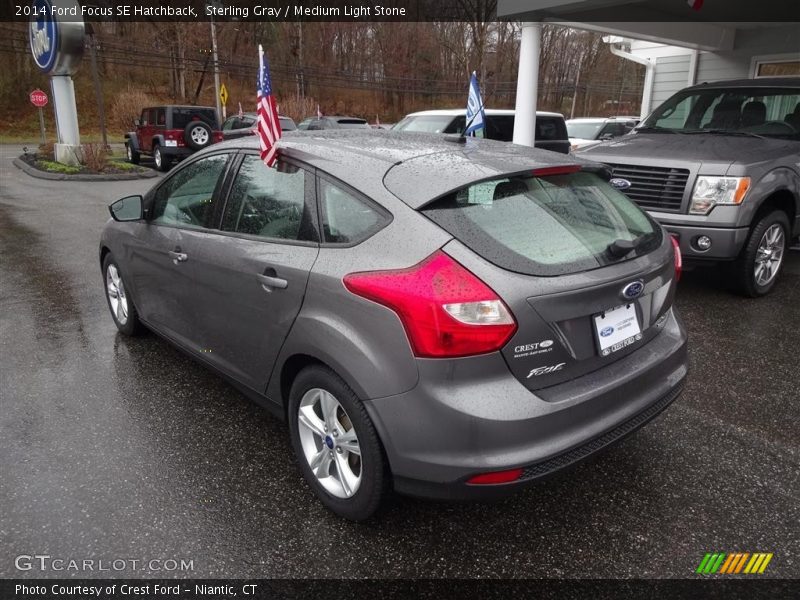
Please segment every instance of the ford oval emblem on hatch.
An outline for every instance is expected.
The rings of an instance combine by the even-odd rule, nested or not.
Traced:
[[[612,178],[609,182],[612,187],[619,190],[625,190],[631,187],[631,182],[625,179],[621,178]]]
[[[622,296],[626,299],[634,299],[640,297],[644,290],[644,284],[641,280],[637,280],[626,285],[621,292]]]

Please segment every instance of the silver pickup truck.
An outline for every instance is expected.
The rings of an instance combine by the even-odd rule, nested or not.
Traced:
[[[678,92],[659,107],[631,133],[578,153],[583,157],[609,165],[613,173],[612,183],[645,209],[679,240],[684,259],[688,264],[704,262],[724,262],[730,283],[740,293],[753,297],[766,295],[775,284],[791,239],[800,234],[800,78],[764,78],[700,84]]]

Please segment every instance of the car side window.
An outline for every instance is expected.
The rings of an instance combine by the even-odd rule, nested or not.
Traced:
[[[238,118],[236,117],[230,117],[223,123],[222,128],[223,131],[228,131],[235,128],[234,125]]]
[[[156,125],[161,126],[166,126],[166,112],[164,108],[159,108],[156,113]]]
[[[320,180],[321,215],[325,243],[357,243],[367,238],[388,220],[382,213],[364,201],[336,186],[324,180]]]
[[[147,126],[148,124],[148,114],[149,114],[147,110],[143,110],[140,119],[140,125],[143,126]]]
[[[156,191],[151,222],[155,224],[200,228],[207,227],[214,210],[215,193],[224,173],[229,155],[223,154],[206,157],[196,161],[178,170]]]
[[[278,168],[269,168],[256,155],[248,155],[244,159],[234,181],[223,215],[222,230],[257,236],[267,239],[302,241],[317,241],[313,202],[306,198],[305,187],[306,171],[290,165],[279,163]]]

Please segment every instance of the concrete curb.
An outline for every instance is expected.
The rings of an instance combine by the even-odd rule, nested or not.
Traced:
[[[35,168],[24,161],[20,158],[16,158],[12,161],[15,166],[29,175],[36,178],[50,180],[81,181],[123,181],[153,178],[159,175],[154,171],[148,171],[140,173],[98,174],[74,174],[52,173]]]

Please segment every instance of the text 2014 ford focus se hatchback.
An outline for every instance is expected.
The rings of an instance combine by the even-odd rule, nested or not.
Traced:
[[[687,373],[686,333],[672,306],[680,264],[672,240],[659,225],[606,182],[603,167],[568,156],[499,142],[388,132],[307,132],[283,138],[278,166],[268,169],[259,158],[255,139],[218,144],[188,159],[146,194],[114,202],[99,250],[109,307],[119,330],[132,335],[144,324],[228,378],[245,393],[286,418],[300,471],[321,501],[338,515],[357,520],[371,516],[389,486],[404,493],[439,498],[477,497],[509,491],[596,452],[646,423],[677,398]]]

